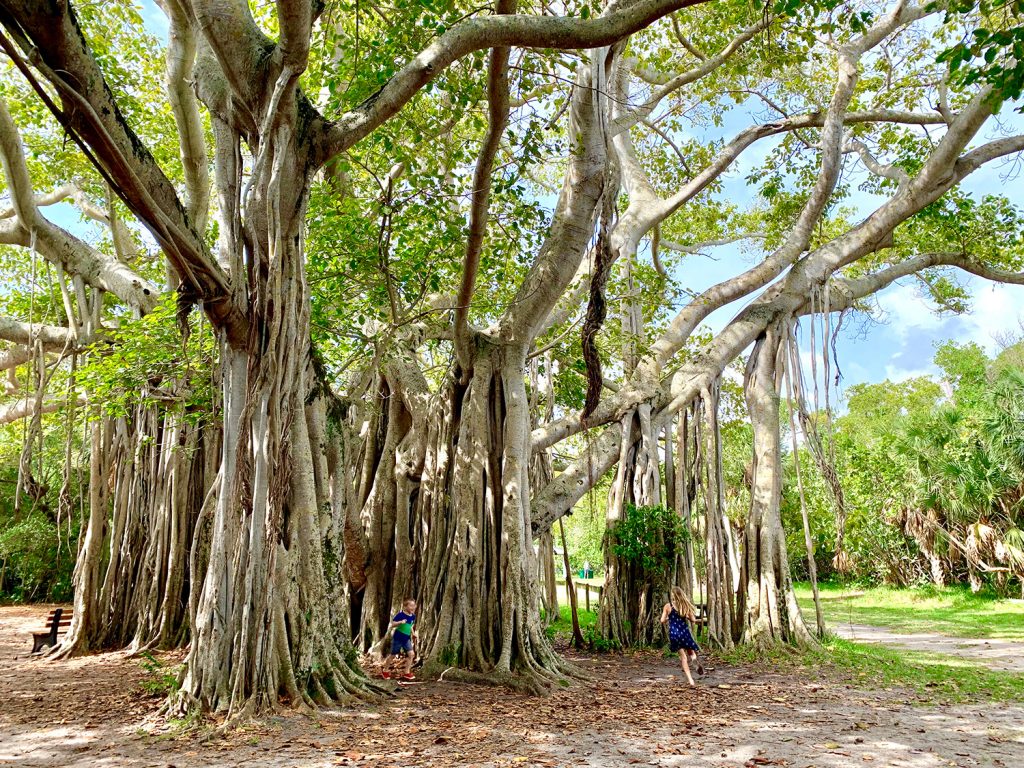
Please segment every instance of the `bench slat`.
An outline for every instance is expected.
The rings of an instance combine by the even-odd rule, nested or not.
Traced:
[[[49,612],[46,622],[46,627],[41,632],[32,632],[33,638],[33,654],[39,653],[46,647],[56,645],[58,636],[68,633],[73,620],[73,609],[66,609],[62,607]]]

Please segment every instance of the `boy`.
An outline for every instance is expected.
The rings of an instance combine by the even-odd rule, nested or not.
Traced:
[[[418,640],[418,634],[414,627],[416,619],[415,613],[417,605],[414,599],[408,598],[403,601],[402,609],[394,617],[390,623],[389,629],[394,629],[391,646],[391,656],[405,656],[404,671],[396,676],[406,680],[413,680],[412,666],[415,658],[414,642]],[[382,676],[388,680],[392,675],[386,664]]]

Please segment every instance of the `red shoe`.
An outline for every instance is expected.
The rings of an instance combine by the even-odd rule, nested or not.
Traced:
[[[390,672],[385,670],[381,672],[381,675],[383,679],[389,679],[391,678],[391,674]]]
[[[401,679],[406,680],[415,680],[415,678],[414,674],[410,672],[411,673],[406,673],[402,675],[401,674]]]

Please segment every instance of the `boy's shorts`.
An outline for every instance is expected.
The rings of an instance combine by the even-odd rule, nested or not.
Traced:
[[[413,652],[412,640],[411,636],[396,632],[392,637],[391,652],[392,655],[407,654]]]

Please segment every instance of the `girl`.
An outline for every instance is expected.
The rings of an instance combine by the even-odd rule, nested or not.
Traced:
[[[689,622],[695,621],[695,608],[691,601],[686,595],[683,589],[678,586],[672,586],[670,602],[665,604],[661,618],[661,622],[668,625],[671,652],[679,652],[682,669],[690,685],[694,685],[688,662],[690,655],[696,660],[699,648],[690,631]],[[703,674],[703,667],[698,660],[698,674]]]

